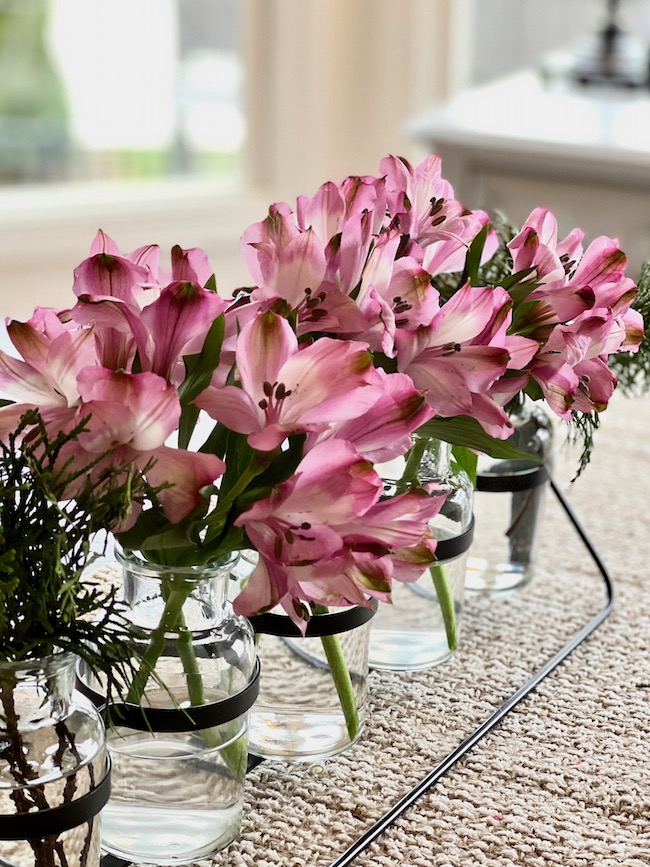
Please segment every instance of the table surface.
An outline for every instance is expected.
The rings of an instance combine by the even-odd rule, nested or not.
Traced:
[[[564,448],[562,430],[558,431],[556,474],[615,579],[619,598],[614,614],[458,765],[354,861],[355,867],[462,867],[478,865],[493,867],[561,865],[565,867],[646,867],[650,862],[650,767],[647,756],[650,727],[650,683],[650,616],[648,523],[650,512],[650,396],[633,399],[616,394],[597,434],[592,464],[574,486],[567,483],[577,465]],[[402,674],[373,671],[370,682],[370,715],[361,741],[338,758],[309,764],[263,762],[248,774],[243,832],[227,849],[200,863],[207,867],[327,867],[485,719],[603,605],[602,582],[552,499],[548,504],[535,578],[528,587],[508,597],[469,599],[464,608],[460,651],[446,664],[427,671]]]
[[[567,483],[575,468],[575,456],[565,454],[562,430],[558,431],[556,475],[616,580],[619,601],[613,615],[490,734],[353,862],[355,867],[463,867],[482,864],[494,867],[561,865],[565,867],[646,867],[650,860],[650,771],[647,742],[650,725],[650,691],[640,686],[650,680],[650,595],[647,590],[650,483],[647,432],[650,422],[650,398],[626,399],[618,394],[605,414],[591,465],[574,487]],[[535,579],[518,593],[505,597],[468,599],[464,610],[460,651],[447,663],[431,670],[402,674],[376,671],[371,674],[369,719],[360,742],[336,759],[304,764],[265,761],[248,774],[243,832],[227,849],[200,863],[202,867],[334,867],[344,851],[483,721],[603,605],[602,581],[552,498],[548,501]]]

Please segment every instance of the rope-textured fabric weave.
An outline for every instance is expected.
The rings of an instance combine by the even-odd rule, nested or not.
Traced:
[[[591,465],[574,485],[568,484],[576,458],[563,456],[561,427],[556,477],[614,578],[618,598],[613,615],[528,697],[353,863],[362,867],[453,867],[457,865],[599,867],[644,867],[650,863],[650,685],[650,617],[650,446],[650,398],[627,399],[617,395],[604,415]],[[408,674],[372,672],[369,684],[370,713],[364,734],[356,745],[338,758],[312,764],[262,763],[248,774],[243,832],[226,850],[199,864],[208,867],[326,867],[486,718],[604,605],[602,579],[557,503],[548,497],[532,584],[505,598],[469,598],[463,611],[460,651],[439,668]]]

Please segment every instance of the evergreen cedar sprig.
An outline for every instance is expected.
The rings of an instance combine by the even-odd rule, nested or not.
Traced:
[[[138,496],[145,489],[140,474],[109,469],[91,480],[89,474],[102,459],[74,470],[64,456],[64,447],[74,442],[84,428],[84,422],[68,433],[49,439],[38,411],[32,410],[25,414],[7,444],[0,444],[0,661],[19,661],[39,658],[59,651],[72,651],[82,658],[96,674],[102,672],[110,693],[133,667],[133,651],[127,641],[126,624],[114,590],[83,572],[96,556],[90,543],[97,532],[114,527],[128,515],[134,494]],[[75,499],[61,499],[74,485]]]
[[[600,426],[601,421],[599,413],[595,412],[591,413],[580,413],[574,412],[569,426],[568,441],[573,444],[581,442],[581,453],[578,462],[578,466],[575,475],[571,481],[575,481],[587,467],[590,461],[594,446],[594,433]]]

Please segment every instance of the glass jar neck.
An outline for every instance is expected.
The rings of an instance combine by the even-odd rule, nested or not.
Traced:
[[[0,693],[2,698],[0,710],[0,731],[7,726],[17,726],[19,721],[21,728],[30,727],[36,720],[39,726],[48,720],[56,722],[66,717],[71,701],[76,679],[76,656],[69,652],[61,652],[39,659],[0,663]]]
[[[513,445],[546,461],[551,457],[553,446],[553,421],[541,402],[536,402],[525,395],[525,399],[509,411],[509,415],[514,427],[514,432],[509,439]]]
[[[450,443],[438,439],[432,438],[428,442],[423,452],[418,469],[418,477],[421,482],[433,481],[447,478],[451,473],[451,447]]]
[[[175,621],[182,610],[184,627],[191,631],[199,631],[210,628],[230,615],[228,599],[229,582],[233,577],[233,569],[237,560],[237,554],[228,555],[221,561],[186,567],[176,567],[153,563],[145,560],[135,552],[116,548],[116,557],[123,570],[123,588],[124,600],[130,611],[129,617],[133,623],[146,628],[160,621],[160,616]]]

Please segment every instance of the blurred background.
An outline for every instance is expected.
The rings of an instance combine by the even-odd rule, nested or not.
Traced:
[[[68,304],[73,269],[86,255],[94,234],[101,226],[125,252],[146,243],[203,247],[209,254],[222,292],[248,281],[239,259],[239,236],[251,221],[263,218],[270,202],[313,192],[322,181],[376,170],[380,157],[391,152],[419,161],[435,144],[437,110],[459,97],[527,68],[543,81],[564,77],[576,58],[586,58],[614,12],[640,78],[616,88],[616,99],[647,103],[647,48],[650,43],[650,2],[612,3],[593,0],[227,0],[46,0],[0,0],[0,314],[26,318],[34,306]],[[497,95],[484,108],[504,135],[516,134],[521,104],[505,104]],[[485,189],[470,183],[467,165],[450,159],[451,178],[470,207],[484,206]],[[512,209],[531,211],[545,190],[543,176],[537,185],[519,190]],[[632,125],[637,145],[650,149],[650,123]],[[567,117],[539,115],[539,130],[561,128]],[[413,118],[432,117],[430,134],[413,133]],[[627,229],[609,208],[610,235]]]

